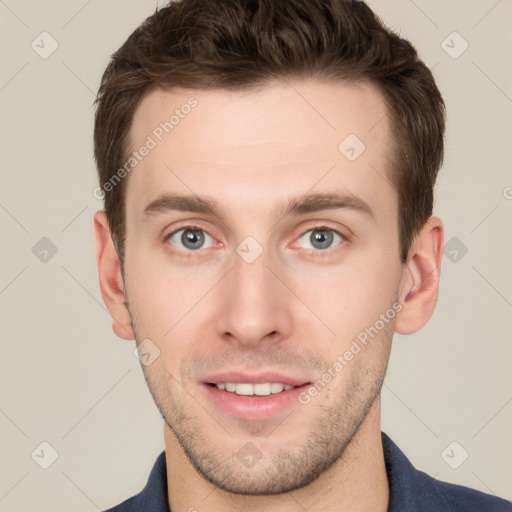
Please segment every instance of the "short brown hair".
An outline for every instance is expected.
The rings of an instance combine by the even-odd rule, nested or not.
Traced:
[[[173,88],[200,89],[249,90],[280,79],[309,77],[332,81],[367,81],[378,86],[388,107],[395,149],[391,179],[398,196],[398,224],[401,260],[405,263],[412,242],[422,226],[432,213],[434,184],[443,159],[445,120],[445,105],[430,70],[418,57],[416,50],[409,42],[387,29],[363,1],[347,0],[176,0],[157,11],[143,22],[112,57],[104,73],[98,93],[94,132],[95,155],[101,189],[126,162],[128,136],[135,110],[144,96],[159,88],[169,91]],[[127,179],[104,194],[104,205],[116,249],[123,262],[125,231],[124,193]]]

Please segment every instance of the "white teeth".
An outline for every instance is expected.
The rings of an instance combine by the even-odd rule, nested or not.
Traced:
[[[242,395],[249,396],[254,394],[254,388],[253,384],[243,383],[237,383],[236,386],[235,393],[239,395]]]
[[[271,389],[271,393],[278,393],[284,390],[284,385],[280,383],[272,383],[271,386],[270,391]]]
[[[269,383],[258,383],[253,385],[255,395],[263,396],[267,396],[271,394],[271,384]]]
[[[245,396],[251,396],[255,395],[260,396],[267,396],[271,394],[275,394],[292,389],[295,386],[279,383],[258,383],[254,384],[248,383],[218,383],[214,385],[219,389]]]

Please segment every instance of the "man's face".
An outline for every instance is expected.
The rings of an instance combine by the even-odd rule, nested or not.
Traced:
[[[399,257],[397,194],[390,184],[392,147],[385,104],[375,88],[367,84],[329,84],[311,80],[269,85],[261,90],[241,93],[216,90],[153,92],[142,101],[135,114],[130,138],[131,150],[137,150],[151,138],[157,144],[130,174],[126,191],[125,292],[138,344],[145,340],[150,353],[159,354],[150,365],[142,365],[149,388],[164,418],[194,466],[212,483],[234,493],[267,494],[288,491],[308,484],[340,457],[369,412],[377,410],[391,343],[394,322],[390,310],[397,299],[404,272]],[[167,133],[155,129],[193,96],[198,103]],[[308,391],[327,371],[332,377],[315,392]]]

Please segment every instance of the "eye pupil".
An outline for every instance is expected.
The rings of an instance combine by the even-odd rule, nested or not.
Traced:
[[[204,235],[201,230],[187,229],[182,232],[181,241],[185,247],[189,249],[194,250],[201,248],[204,243],[204,239],[205,239]]]
[[[334,237],[332,232],[319,230],[313,230],[310,239],[313,246],[318,249],[322,249],[327,248],[332,244]]]

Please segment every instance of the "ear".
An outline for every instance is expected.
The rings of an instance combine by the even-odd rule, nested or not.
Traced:
[[[96,251],[96,258],[101,292],[104,302],[108,309],[113,319],[113,329],[118,337],[128,340],[134,340],[135,337],[126,301],[124,289],[124,283],[121,271],[121,266],[119,258],[113,242],[108,220],[104,211],[97,211],[94,217],[94,231]]]
[[[399,294],[399,298],[402,308],[396,317],[395,332],[399,334],[411,334],[421,329],[431,317],[437,302],[444,237],[444,230],[442,222],[438,217],[431,216],[425,223],[410,248],[407,262],[404,265],[402,281]]]

